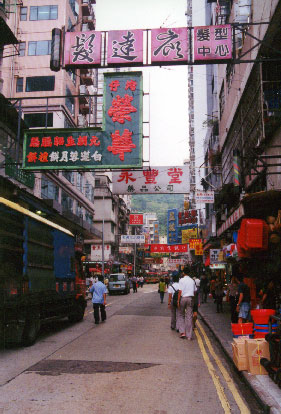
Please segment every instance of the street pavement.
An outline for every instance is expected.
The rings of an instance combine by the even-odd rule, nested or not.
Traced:
[[[209,331],[200,320],[194,334],[194,341],[181,340],[178,333],[170,329],[170,313],[167,307],[167,294],[162,305],[155,285],[139,289],[138,294],[122,295],[108,297],[107,322],[94,326],[91,303],[89,302],[84,321],[78,324],[65,324],[65,328],[57,331],[42,332],[34,346],[28,348],[3,351],[1,357],[4,367],[0,397],[0,414],[49,414],[54,412],[60,414],[114,414],[188,414],[248,414],[261,412],[249,403],[248,396],[240,392],[240,381],[235,379],[218,345],[211,337]]]
[[[223,301],[223,313],[216,313],[216,305],[211,297],[209,297],[207,303],[202,304],[199,308],[199,314],[205,323],[213,333],[221,345],[227,357],[232,361],[232,350],[231,343],[233,338],[231,329],[230,308],[230,303]],[[266,375],[253,375],[245,371],[240,371],[246,383],[264,406],[266,411],[271,414],[281,414],[281,389]]]

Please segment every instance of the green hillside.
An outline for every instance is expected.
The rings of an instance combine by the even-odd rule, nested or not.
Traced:
[[[159,220],[159,235],[163,236],[167,235],[167,210],[175,208],[183,209],[184,195],[182,194],[158,194],[156,195],[152,194],[148,194],[144,195],[140,194],[141,195],[132,195],[132,212],[147,213],[151,212],[155,212]]]

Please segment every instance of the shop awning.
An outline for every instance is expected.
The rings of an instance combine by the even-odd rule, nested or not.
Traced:
[[[2,47],[9,44],[15,44],[19,43],[17,39],[6,22],[1,16],[0,19],[0,47]]]

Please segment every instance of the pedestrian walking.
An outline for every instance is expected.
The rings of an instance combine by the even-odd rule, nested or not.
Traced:
[[[222,280],[219,278],[216,279],[215,288],[216,307],[216,312],[219,313],[223,313],[223,302],[224,292]]]
[[[106,319],[106,313],[105,309],[106,301],[106,295],[107,289],[103,282],[102,284],[103,278],[102,274],[98,276],[98,281],[91,286],[90,289],[90,293],[92,293],[92,300],[94,312],[94,316],[95,324],[99,324],[100,320],[100,316],[101,314],[101,319],[103,323]]]
[[[133,289],[133,293],[137,293],[137,280],[136,276],[133,276],[131,280],[132,280]]]
[[[179,281],[179,296],[178,300],[179,316],[179,329],[181,338],[186,338],[190,341],[192,338],[192,331],[193,307],[195,288],[195,283],[191,277],[189,276],[190,272],[190,267],[186,265],[183,270],[183,277]]]
[[[215,287],[216,283],[216,279],[214,278],[212,278],[210,284],[210,291],[214,300],[214,303],[216,303]]]
[[[197,287],[197,289],[194,294],[193,312],[193,320],[192,318],[193,326],[193,330],[195,329],[196,325],[197,318],[198,314],[198,306],[199,308],[201,303],[200,300],[200,291]]]
[[[159,294],[160,292],[160,302],[163,303],[164,299],[164,295],[166,290],[166,286],[165,282],[163,278],[161,278],[159,283],[158,290]]]
[[[179,310],[177,306],[177,297],[179,289],[179,275],[174,275],[173,278],[172,284],[169,285],[168,290],[168,307],[171,311],[171,329],[174,330],[176,329],[178,333],[179,331]],[[175,304],[174,298],[176,298],[176,302]]]
[[[238,321],[237,307],[238,299],[238,286],[239,282],[236,276],[233,276],[228,286],[226,300],[230,303],[231,313],[231,322],[233,323],[237,323]]]
[[[250,303],[251,299],[250,294],[250,289],[248,285],[246,285],[245,280],[244,282],[245,277],[240,275],[238,278],[240,282],[238,286],[238,296],[239,294],[237,306],[236,308],[238,313],[238,323],[245,323],[249,319],[250,311]]]
[[[207,299],[209,288],[209,282],[207,277],[204,273],[201,277],[200,282],[200,287],[201,299],[201,303],[207,303]]]

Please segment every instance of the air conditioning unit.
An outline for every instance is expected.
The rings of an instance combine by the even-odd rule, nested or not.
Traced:
[[[84,115],[80,114],[78,116],[78,127],[87,127],[88,125],[88,123]]]
[[[86,94],[88,94],[87,86],[85,85],[80,85],[80,93],[81,95]]]

